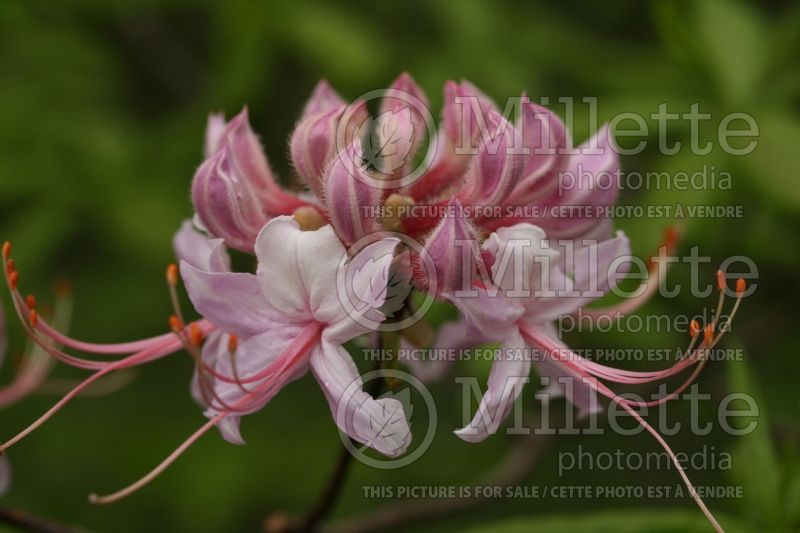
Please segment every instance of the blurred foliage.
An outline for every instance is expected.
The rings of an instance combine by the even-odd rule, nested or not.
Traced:
[[[554,533],[568,531],[580,531],[602,533],[701,533],[709,531],[709,525],[702,515],[692,514],[682,511],[635,511],[631,512],[599,512],[584,516],[549,517],[545,519],[519,519],[496,522],[487,527],[478,527],[467,530],[471,533],[525,533],[533,531],[540,533]],[[743,527],[735,525],[725,529],[731,533],[749,531]]]
[[[624,191],[621,204],[743,204],[743,219],[683,219],[683,252],[694,246],[715,258],[700,274],[710,280],[720,260],[739,253],[756,259],[760,275],[758,291],[746,301],[733,330],[747,349],[747,362],[711,364],[701,380],[702,389],[717,397],[761,383],[761,430],[741,442],[717,429],[702,441],[685,432],[669,439],[676,449],[692,452],[706,443],[739,451],[733,467],[745,487],[747,502],[711,500],[726,526],[741,522],[761,528],[790,529],[800,518],[799,408],[796,382],[800,367],[796,329],[800,251],[800,5],[788,1],[690,0],[549,3],[489,0],[261,2],[75,0],[59,2],[4,0],[0,7],[0,237],[13,239],[23,287],[46,300],[55,279],[68,277],[77,295],[73,334],[103,342],[163,332],[169,307],[162,269],[171,259],[171,234],[191,211],[187,187],[200,160],[206,112],[223,109],[230,117],[246,103],[275,170],[288,180],[292,171],[285,157],[287,137],[315,81],[323,76],[348,98],[385,85],[407,69],[427,91],[435,109],[441,104],[440,88],[445,79],[468,78],[499,101],[527,90],[531,96],[597,96],[601,120],[625,111],[650,115],[665,101],[672,112],[686,113],[693,102],[715,117],[701,128],[701,139],[715,142],[718,119],[728,112],[746,112],[757,118],[760,144],[753,154],[736,158],[716,148],[708,156],[658,154],[654,120],[645,153],[622,159],[626,171],[698,171],[704,164],[733,174],[731,191]],[[252,531],[271,510],[306,510],[326,477],[340,446],[323,397],[309,378],[288,387],[263,411],[242,423],[247,446],[235,447],[210,434],[155,483],[132,498],[106,509],[88,506],[86,493],[116,489],[149,469],[204,420],[188,396],[191,360],[177,356],[142,369],[134,386],[104,400],[78,400],[12,452],[15,484],[2,504],[98,530]],[[668,502],[684,509],[675,515],[630,509],[661,505],[655,501],[564,501],[504,500],[442,522],[452,528],[479,526],[490,531],[704,531],[702,516],[687,499]],[[433,387],[441,420],[434,446],[419,462],[391,474],[356,466],[336,515],[345,517],[381,504],[361,497],[361,484],[468,484],[507,451],[512,439],[500,435],[477,446],[461,442],[449,432],[460,424],[459,388],[451,380]],[[684,343],[679,333],[574,335],[574,346],[672,348]],[[655,450],[648,436],[559,437],[557,450]],[[640,256],[655,251],[669,219],[619,219]],[[606,483],[611,473],[576,472],[559,479],[552,450],[529,481],[533,483]],[[3,437],[12,434],[51,404],[53,397],[36,396],[3,413]],[[674,300],[654,299],[643,312],[691,315],[710,305],[683,294]],[[676,483],[675,471],[613,473],[614,483]],[[584,107],[577,107],[574,136],[579,141],[591,134]],[[697,484],[726,484],[725,472],[691,472]],[[688,265],[678,265],[671,274],[676,284],[689,281]],[[23,350],[22,328],[11,329],[13,352]],[[688,141],[688,127],[670,129],[670,140]],[[76,378],[77,372],[59,368],[57,375]],[[520,517],[502,528],[488,523]],[[724,377],[727,366],[735,375],[730,385]],[[679,404],[675,418],[689,409]]]

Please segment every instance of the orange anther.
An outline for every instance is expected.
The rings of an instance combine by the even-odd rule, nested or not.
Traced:
[[[36,309],[36,299],[34,295],[30,294],[28,295],[27,295],[25,299],[27,307],[32,310]]]
[[[228,344],[228,350],[233,353],[237,350],[238,346],[238,338],[235,334],[231,334],[229,335]]]
[[[700,325],[697,320],[692,320],[690,323],[690,333],[692,337],[694,337],[699,334],[699,333],[701,329]]]
[[[202,330],[198,327],[196,323],[191,323],[189,326],[189,338],[191,342],[194,346],[199,347],[202,345],[204,337]]]
[[[29,314],[29,321],[32,327],[36,328],[38,324],[38,314],[35,309],[31,309],[30,313]]]
[[[10,257],[12,246],[10,241],[5,241],[2,246],[2,256],[5,261],[8,261]]]
[[[717,270],[716,275],[717,286],[720,291],[724,291],[726,289],[727,285],[725,276],[721,270]]]
[[[12,271],[9,275],[9,283],[12,289],[16,289],[18,284],[19,275],[19,271]]]
[[[175,315],[171,315],[169,318],[169,323],[171,330],[175,333],[179,333],[184,329],[182,324],[179,318]]]
[[[326,225],[326,221],[322,214],[315,208],[310,206],[301,206],[294,211],[292,215],[294,219],[298,224],[301,230],[306,231],[314,231]]]
[[[667,252],[674,250],[678,242],[679,238],[679,234],[677,229],[675,225],[671,225],[666,228],[665,233],[664,240],[664,244],[667,248]]]
[[[704,329],[704,341],[708,346],[712,343],[714,336],[714,329],[713,324],[708,324]]]
[[[174,262],[168,265],[166,272],[166,278],[169,284],[175,286],[178,282],[178,267]]]
[[[16,270],[15,266],[15,262],[13,259],[9,259],[6,263],[6,271],[9,275]]]
[[[746,288],[746,283],[744,279],[743,278],[739,278],[736,282],[736,289],[737,295],[741,295],[745,292]]]

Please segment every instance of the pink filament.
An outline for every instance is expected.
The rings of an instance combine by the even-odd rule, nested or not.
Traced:
[[[222,411],[213,417],[196,431],[156,467],[143,477],[127,487],[121,490],[106,496],[99,496],[95,494],[90,494],[89,499],[92,504],[106,504],[115,502],[135,492],[146,485],[163,472],[195,442],[210,429],[235,411],[246,411],[253,405],[257,404],[260,397],[271,392],[273,387],[280,384],[280,378],[302,361],[307,354],[320,340],[323,327],[321,324],[313,324],[297,337],[277,359],[274,363],[257,375],[269,375],[270,377],[234,404],[230,409]]]
[[[70,401],[97,380],[115,370],[126,368],[153,360],[166,353],[170,353],[180,348],[180,342],[172,336],[160,346],[143,351],[120,360],[108,364],[103,368],[93,374],[76,386],[52,407],[30,425],[11,439],[0,446],[0,454],[24,438],[40,426],[56,413]]]
[[[563,364],[581,376],[586,383],[594,390],[601,393],[620,406],[627,412],[645,429],[655,438],[669,456],[691,494],[696,503],[717,532],[723,533],[723,529],[700,497],[674,453],[662,436],[643,419],[631,406],[631,402],[622,398],[591,376],[586,367],[581,364],[576,354],[573,358],[558,355],[565,350],[557,346],[543,334],[533,328],[528,327],[523,324],[520,328],[522,335],[532,343],[542,347],[546,352],[555,356],[554,362]]]

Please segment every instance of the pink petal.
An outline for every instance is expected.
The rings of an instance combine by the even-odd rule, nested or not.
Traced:
[[[289,149],[294,168],[306,184],[318,197],[323,198],[323,172],[336,153],[337,147],[337,131],[342,115],[346,110],[343,104],[326,112],[305,116],[297,125],[290,138]]]
[[[458,296],[446,293],[442,295],[457,307],[464,317],[467,325],[467,337],[480,343],[496,341],[510,335],[516,321],[522,316],[525,310],[521,303],[517,299],[504,297],[500,292],[493,296],[487,293],[486,289],[475,287],[476,296]]]
[[[200,270],[183,261],[180,266],[182,277],[188,294],[196,310],[218,328],[226,332],[235,334],[242,339],[246,339],[262,332],[281,317],[281,313],[270,305],[263,295],[256,276],[247,273],[211,272]]]
[[[484,249],[494,256],[495,260],[492,266],[492,275],[495,286],[499,287],[504,294],[513,295],[520,291],[529,291],[533,292],[539,290],[546,279],[545,272],[548,262],[554,264],[559,252],[551,247],[544,231],[539,227],[526,223],[521,223],[513,226],[496,229],[484,243]]]
[[[517,184],[523,169],[523,154],[519,153],[522,147],[522,141],[518,131],[497,112],[492,110],[486,118],[485,127],[477,137],[478,151],[467,173],[464,189],[459,196],[463,203],[474,205],[498,205],[506,199]]]
[[[185,261],[189,264],[201,270],[220,272],[230,271],[230,258],[225,248],[223,239],[210,239],[195,228],[191,220],[185,220],[173,239],[173,248],[178,261]]]
[[[425,240],[424,247],[435,270],[436,277],[425,281],[428,289],[437,294],[445,292],[452,293],[469,289],[477,273],[477,259],[480,255],[478,246],[479,238],[477,231],[471,223],[460,203],[455,199],[449,204],[450,212],[439,223]]]
[[[390,89],[405,95],[401,97],[394,97],[390,95],[381,102],[380,115],[397,117],[396,126],[402,129],[404,133],[399,137],[409,140],[410,146],[404,158],[407,162],[411,161],[421,145],[427,133],[427,124],[423,112],[429,108],[427,97],[411,76],[404,72],[391,84]],[[396,169],[400,166],[391,165]],[[403,117],[402,121],[398,117]]]
[[[247,180],[239,171],[233,153],[228,145],[224,145],[217,153],[201,165],[195,175],[192,185],[192,200],[199,219],[211,235],[224,239],[227,245],[242,251],[251,252],[257,235],[269,218]]]
[[[340,152],[325,172],[324,181],[324,195],[326,207],[332,224],[339,238],[348,246],[365,236],[380,230],[376,213],[383,197],[383,191],[373,177],[361,164],[362,154],[360,142],[356,142]]]
[[[528,101],[523,102],[519,124],[522,134],[523,146],[530,150],[531,154],[526,156],[521,178],[508,199],[509,204],[526,204],[553,192],[558,185],[558,173],[571,161],[566,149],[571,147],[571,140],[565,125],[557,115],[548,109]]]
[[[220,113],[209,113],[206,129],[205,140],[204,157],[207,159],[211,157],[220,147],[226,125],[224,114]]]

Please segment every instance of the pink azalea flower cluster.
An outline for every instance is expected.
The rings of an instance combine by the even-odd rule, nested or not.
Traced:
[[[623,407],[669,450],[664,441],[637,413],[638,404],[617,396],[607,383],[640,384],[662,380],[693,367],[692,376],[667,401],[691,382],[706,362],[705,353],[716,345],[725,329],[719,318],[727,286],[721,276],[718,317],[703,328],[694,323],[686,357],[665,371],[641,372],[608,367],[578,356],[559,340],[554,324],[558,317],[575,312],[613,288],[618,277],[614,264],[631,253],[628,240],[622,232],[613,232],[611,219],[586,214],[565,218],[514,207],[609,206],[616,201],[618,189],[599,186],[600,175],[615,175],[620,164],[607,126],[576,148],[561,118],[523,95],[513,124],[485,94],[468,82],[446,82],[440,127],[431,129],[426,96],[410,76],[403,73],[382,98],[377,120],[370,119],[364,100],[348,104],[324,80],[317,85],[289,139],[289,155],[300,182],[290,189],[280,185],[248,120],[247,108],[229,121],[213,113],[208,120],[204,158],[190,187],[196,217],[183,223],[173,242],[179,264],[166,271],[175,309],[169,334],[127,343],[100,345],[70,338],[42,320],[17,289],[19,278],[8,243],[3,249],[6,276],[16,308],[30,336],[59,361],[95,372],[34,424],[3,445],[2,450],[17,442],[92,382],[113,371],[153,361],[185,348],[197,362],[191,390],[209,421],[152,472],[123,491],[93,499],[100,504],[119,499],[153,479],[209,428],[218,427],[226,441],[241,443],[240,418],[263,408],[285,385],[311,371],[329,403],[336,425],[353,439],[391,457],[405,453],[412,436],[399,400],[373,397],[360,389],[343,404],[346,389],[362,378],[343,344],[372,332],[388,314],[391,280],[400,279],[419,292],[456,306],[461,319],[444,325],[431,341],[433,346],[462,348],[496,342],[508,356],[494,362],[487,388],[473,421],[455,434],[473,443],[496,432],[522,388],[509,380],[529,375],[532,365],[555,384],[571,378],[573,385],[560,391],[583,412],[599,411],[598,394]],[[674,244],[673,236],[661,250],[638,297],[610,308],[583,310],[594,315],[632,311],[652,294],[666,270],[658,265]],[[343,304],[338,277],[343,267],[357,273],[349,279],[347,290],[367,305],[354,309]],[[254,272],[233,272],[228,249],[254,255],[258,265]],[[176,289],[181,280],[201,320],[187,322],[179,307]],[[425,379],[441,375],[443,365],[416,363],[411,366]],[[75,356],[55,346],[86,352],[124,356],[112,361]],[[566,191],[558,180],[565,172],[578,178]],[[414,172],[427,138],[428,149],[421,172]],[[735,311],[745,286],[737,281]],[[528,359],[513,356],[522,351],[539,355]],[[718,528],[701,499],[697,503]],[[420,342],[402,334],[404,343]],[[689,484],[679,462],[674,465]],[[555,243],[570,244],[568,253]]]

